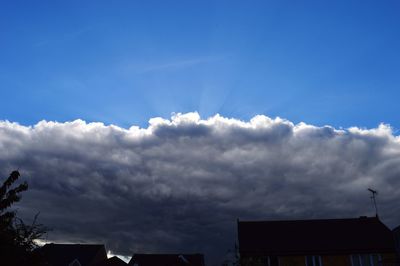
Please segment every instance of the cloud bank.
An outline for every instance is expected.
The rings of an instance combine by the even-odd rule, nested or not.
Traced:
[[[127,129],[101,123],[87,123],[81,120],[62,123],[42,121],[31,127],[5,121],[0,121],[0,172],[4,178],[14,169],[19,168],[23,179],[28,181],[30,188],[18,206],[20,215],[30,217],[40,210],[40,222],[53,229],[48,235],[48,241],[71,242],[104,242],[113,253],[131,255],[135,252],[204,252],[209,261],[216,262],[229,249],[233,247],[236,236],[236,219],[287,219],[353,217],[375,214],[366,188],[372,187],[378,190],[378,208],[383,221],[391,227],[400,224],[400,178],[400,140],[386,124],[373,129],[350,128],[345,130],[338,130],[328,126],[318,127],[302,123],[294,124],[286,120],[259,115],[248,121],[225,118],[218,115],[202,120],[197,113],[175,114],[171,119],[152,118],[147,128],[132,127]]]

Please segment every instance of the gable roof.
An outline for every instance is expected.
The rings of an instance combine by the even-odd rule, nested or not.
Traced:
[[[139,266],[204,266],[204,258],[203,254],[134,254],[130,260],[129,265],[133,265],[137,264]]]
[[[95,265],[96,266],[124,266],[129,265],[122,260],[116,256],[114,256],[112,257],[107,259]]]
[[[93,265],[99,261],[107,259],[106,251],[104,245],[86,244],[55,244],[51,243],[43,246],[40,250],[41,253],[49,264],[52,266],[63,266],[68,265],[76,259],[83,266],[88,266]]]
[[[310,220],[274,221],[238,221],[239,250],[242,255],[259,254],[267,255],[326,254],[372,253],[375,252],[394,252],[394,246],[393,235],[390,229],[385,226],[378,218],[374,217],[369,218],[364,217],[349,219],[332,219]]]

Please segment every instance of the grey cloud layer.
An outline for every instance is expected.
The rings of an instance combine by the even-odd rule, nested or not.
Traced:
[[[382,125],[377,128],[368,130],[356,128],[337,130],[331,127],[317,127],[301,123],[296,125],[286,120],[257,116],[247,122],[215,116],[203,121],[196,113],[177,114],[169,120],[154,118],[147,129],[135,127],[127,129],[79,120],[63,123],[41,121],[31,128],[8,122],[0,122],[1,173],[4,178],[12,170],[18,167],[30,186],[19,206],[20,215],[30,216],[40,210],[40,221],[53,229],[48,236],[50,241],[75,241],[104,242],[115,253],[129,255],[133,252],[205,252],[213,262],[235,243],[235,219],[286,219],[351,217],[374,214],[366,188],[373,187],[379,191],[378,199],[381,216],[389,226],[400,224],[399,208],[400,139],[393,134],[389,126]]]

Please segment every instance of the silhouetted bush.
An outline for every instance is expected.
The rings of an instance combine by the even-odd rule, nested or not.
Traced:
[[[38,213],[34,218],[32,224],[27,224],[21,219],[16,216],[16,211],[11,209],[12,205],[21,200],[21,193],[27,190],[28,186],[27,182],[24,182],[16,186],[13,186],[20,176],[19,171],[13,171],[0,188],[0,265],[5,265],[12,266],[16,265],[20,266],[29,265],[44,265],[40,257],[40,253],[34,250],[38,247],[34,240],[41,238],[46,232],[46,228],[42,225],[37,223]]]

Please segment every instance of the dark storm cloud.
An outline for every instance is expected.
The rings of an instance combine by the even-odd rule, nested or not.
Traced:
[[[134,127],[127,129],[79,120],[63,123],[42,121],[31,128],[8,122],[0,122],[1,172],[5,178],[12,169],[20,168],[23,178],[29,182],[30,188],[19,205],[19,214],[28,217],[40,210],[40,221],[53,229],[48,235],[48,241],[75,242],[104,242],[114,253],[130,255],[134,252],[204,252],[212,262],[234,245],[236,219],[289,219],[351,217],[374,214],[367,190],[371,186],[379,191],[379,208],[384,221],[391,226],[399,224],[400,178],[400,141],[385,124],[370,130],[354,128],[339,130],[329,127],[317,127],[301,123],[296,125],[286,120],[257,116],[247,122],[215,116],[202,121],[196,113],[174,115],[170,121],[159,118],[151,119],[149,127],[145,129]]]

